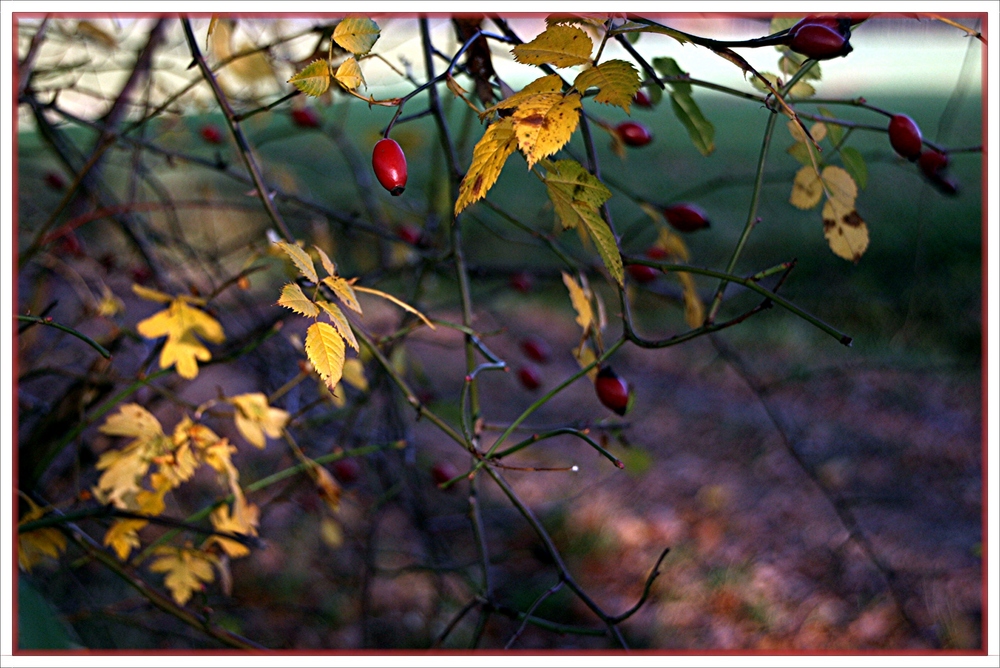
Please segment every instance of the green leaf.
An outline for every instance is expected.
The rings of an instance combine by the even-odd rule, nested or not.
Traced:
[[[600,215],[599,207],[612,196],[607,187],[574,160],[563,160],[546,164],[546,185],[556,213],[565,229],[582,226],[594,242],[610,274],[622,286],[624,281],[623,265],[615,236],[607,223]]]
[[[34,588],[26,578],[20,577],[18,581],[18,650],[61,650],[78,648],[71,628],[59,616],[54,606],[40,593]]]
[[[853,178],[860,188],[864,189],[867,184],[868,170],[864,159],[859,151],[852,147],[845,147],[840,150],[840,156],[844,166],[847,171]],[[830,129],[837,126],[828,125]]]
[[[714,126],[705,118],[697,104],[691,95],[692,86],[684,82],[669,82],[673,111],[686,129],[692,141],[699,152],[706,156],[714,152]],[[654,67],[664,76],[673,77],[687,75],[673,58],[656,58],[653,62]]]
[[[802,142],[796,142],[786,150],[787,152],[799,162],[803,165],[812,165],[812,160],[810,156],[810,149]]]
[[[682,70],[678,64],[673,58],[662,57],[653,59],[652,63],[655,69],[666,77],[687,76],[686,72]],[[669,84],[675,92],[686,94],[690,94],[691,90],[691,85],[686,83],[678,82],[671,82]]]
[[[843,139],[845,132],[842,126],[831,123],[826,124],[829,137],[833,146],[838,147]],[[818,110],[822,116],[830,118],[837,118],[828,108],[820,107]]]

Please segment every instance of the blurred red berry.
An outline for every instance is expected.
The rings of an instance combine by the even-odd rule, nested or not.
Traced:
[[[918,166],[926,177],[931,178],[935,178],[949,166],[949,159],[947,154],[931,149],[921,152],[918,161]]]
[[[547,363],[551,356],[551,348],[545,340],[535,336],[530,336],[521,341],[521,349],[526,356],[534,361],[541,363]]]
[[[901,156],[910,160],[918,159],[922,151],[922,135],[918,125],[909,117],[898,113],[891,118],[888,127],[888,131],[890,142],[894,150]]]
[[[622,142],[629,146],[636,147],[641,147],[649,144],[653,138],[651,132],[643,125],[634,121],[625,121],[618,125],[615,129]]]
[[[416,245],[419,241],[422,235],[421,230],[415,226],[406,224],[399,226],[396,230],[396,234],[399,239],[410,245]]]
[[[58,173],[49,171],[45,175],[44,180],[47,185],[54,190],[61,191],[66,187],[65,179]]]
[[[337,461],[332,464],[333,473],[340,482],[344,484],[350,484],[356,482],[359,478],[361,474],[361,467],[355,458],[346,458]]]
[[[638,283],[642,284],[646,284],[655,280],[660,273],[658,269],[644,265],[639,265],[633,264],[627,266],[627,270],[632,278]]]
[[[303,108],[293,109],[291,113],[291,119],[297,126],[308,128],[319,128],[321,125],[321,120],[317,111],[311,107],[301,107]]]
[[[152,278],[152,272],[148,267],[143,266],[132,269],[131,274],[134,281],[142,286]]]
[[[440,485],[458,476],[460,472],[454,465],[446,461],[441,461],[434,464],[430,471],[431,476],[435,484]]]
[[[625,415],[631,408],[633,400],[633,392],[627,381],[620,377],[609,367],[604,367],[598,374],[595,383],[595,391],[602,404],[619,415]]]
[[[664,215],[670,225],[679,231],[689,233],[701,229],[709,227],[710,223],[704,210],[693,204],[685,203],[669,206],[664,209]]]
[[[649,248],[646,252],[646,256],[650,259],[658,260],[667,258],[668,254],[666,250],[656,246],[654,246]]]
[[[221,132],[215,125],[206,125],[201,128],[200,133],[201,137],[208,143],[217,145],[223,143],[223,137]]]
[[[653,108],[653,103],[648,94],[640,88],[635,94],[633,98],[633,102],[636,106],[644,108]]]
[[[518,377],[523,387],[531,391],[537,390],[541,385],[542,382],[540,373],[536,368],[530,365],[527,365],[519,369]]]
[[[511,288],[523,294],[529,293],[533,287],[533,279],[531,275],[525,272],[519,272],[510,276],[509,280],[509,284]]]

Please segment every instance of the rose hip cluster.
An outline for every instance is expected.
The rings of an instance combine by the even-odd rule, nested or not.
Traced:
[[[888,127],[889,140],[892,147],[900,156],[917,163],[921,171],[930,184],[943,194],[955,196],[958,192],[958,185],[956,181],[948,177],[946,173],[949,162],[948,154],[932,149],[923,149],[923,143],[922,134],[918,125],[909,116],[898,114],[891,117]]]

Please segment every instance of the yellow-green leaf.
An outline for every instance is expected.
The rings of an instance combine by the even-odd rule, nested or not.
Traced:
[[[530,170],[536,162],[556,152],[568,142],[579,122],[580,97],[576,93],[565,96],[559,93],[543,93],[530,97],[518,106],[513,115],[514,128],[520,150],[524,153]]]
[[[833,252],[840,257],[857,263],[869,245],[869,233],[866,223],[853,208],[843,209],[832,200],[828,200],[822,211],[824,234]]]
[[[290,309],[299,314],[308,317],[315,317],[319,314],[319,310],[316,304],[304,294],[299,285],[295,283],[289,283],[284,286],[282,290],[281,295],[277,303],[280,305]]]
[[[287,82],[293,84],[302,92],[309,96],[318,97],[328,90],[330,82],[330,68],[327,60],[315,60],[290,78]]]
[[[154,554],[160,555],[149,567],[152,572],[166,572],[164,584],[171,592],[175,601],[180,605],[185,605],[195,591],[200,591],[204,585],[214,580],[213,566],[217,560],[211,554],[190,548],[159,547]]]
[[[820,202],[823,195],[823,185],[815,169],[810,165],[805,165],[797,172],[794,179],[790,202],[794,206],[801,209],[810,209]]]
[[[566,272],[562,272],[562,276],[564,284],[568,289],[572,305],[577,314],[576,321],[586,334],[594,322],[593,311],[589,298],[580,285]]]
[[[350,16],[344,18],[335,28],[333,38],[338,45],[356,55],[362,55],[368,53],[380,36],[380,30],[377,24],[370,19],[362,16]]]
[[[847,211],[853,208],[857,194],[857,185],[845,169],[835,166],[826,166],[822,172],[822,179],[831,200],[841,209]]]
[[[791,135],[796,142],[807,142],[808,140],[800,125],[793,120],[790,120],[787,125],[789,131]],[[821,122],[817,122],[812,125],[809,131],[813,139],[817,143],[823,140],[827,134],[827,125]]]
[[[342,62],[334,76],[340,85],[349,90],[354,90],[362,85],[366,85],[361,69],[359,65],[353,56]]]
[[[279,241],[274,244],[287,254],[296,266],[305,277],[314,283],[319,281],[318,276],[313,263],[307,252],[297,245],[290,244],[284,241]]]
[[[314,246],[320,258],[322,266],[328,275],[335,276],[336,272],[335,266],[325,251],[318,246]]]
[[[638,90],[641,82],[638,72],[632,64],[623,60],[608,60],[597,66],[585,70],[578,75],[574,82],[574,88],[582,94],[590,87],[596,87],[600,90],[594,99],[599,103],[616,105],[629,112],[631,103],[635,94]]]
[[[704,306],[697,292],[692,276],[687,272],[677,272],[676,275],[682,285],[684,303],[685,307],[685,321],[688,326],[692,328],[700,327],[704,321]]]
[[[607,222],[600,216],[599,207],[612,196],[607,187],[574,160],[563,160],[547,164],[545,182],[556,213],[565,229],[582,226],[595,244],[610,274],[621,285],[624,281],[623,265],[615,237]]]
[[[344,339],[347,344],[356,351],[359,351],[359,345],[346,317],[341,309],[336,305],[322,300],[317,303],[329,316],[333,325]]]
[[[333,293],[349,308],[358,313],[362,312],[361,308],[354,291],[351,285],[344,278],[337,276],[329,276],[323,279],[323,284],[330,288]]]
[[[517,62],[530,65],[539,65],[548,64],[560,68],[583,64],[589,62],[594,43],[586,32],[575,26],[557,24],[549,27],[530,42],[515,46],[512,51]]]
[[[483,136],[475,146],[471,165],[460,185],[458,198],[455,204],[455,215],[457,215],[469,205],[483,198],[496,181],[507,159],[517,146],[517,139],[514,129],[514,121],[510,118],[505,118],[489,126]]]
[[[867,184],[868,171],[865,160],[859,151],[852,147],[845,147],[840,150],[840,156],[845,168],[860,188],[864,189]]]
[[[318,321],[308,328],[305,343],[305,350],[308,358],[319,375],[331,390],[337,385],[341,378],[345,357],[345,343],[343,338],[332,325]]]

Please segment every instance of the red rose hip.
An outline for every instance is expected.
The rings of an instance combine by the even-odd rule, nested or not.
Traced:
[[[652,140],[652,135],[648,129],[643,125],[634,121],[626,121],[619,124],[615,129],[622,142],[629,146],[636,147],[641,147],[649,144]]]
[[[640,89],[635,94],[633,98],[633,102],[636,106],[644,108],[653,108],[653,103],[649,95],[644,90]]]
[[[337,479],[344,484],[351,484],[357,481],[361,474],[361,468],[359,463],[353,458],[346,458],[334,462],[332,466],[333,472]]]
[[[320,116],[312,107],[305,107],[292,110],[291,115],[292,122],[301,127],[310,128],[319,128],[321,124]]]
[[[536,336],[531,336],[524,339],[520,345],[522,352],[529,358],[536,362],[544,364],[549,361],[551,354],[551,349],[546,341]]]
[[[404,192],[407,179],[407,164],[405,156],[399,144],[391,139],[385,138],[376,143],[373,152],[372,164],[376,177],[381,185],[394,196],[398,196]]]
[[[823,21],[809,22],[804,21],[790,29],[788,35],[790,39],[788,45],[791,50],[815,60],[824,60],[848,55],[853,49],[849,41],[849,33],[843,33],[836,27],[831,27],[825,19]]]
[[[654,281],[660,272],[655,268],[644,265],[633,264],[627,266],[627,270],[632,278],[638,283],[642,284],[646,284]]]
[[[705,211],[696,205],[688,203],[680,204],[669,206],[664,209],[664,215],[668,223],[678,231],[688,233],[711,226]]]
[[[431,476],[435,484],[440,485],[458,476],[460,472],[454,465],[446,461],[442,461],[433,465],[430,471]]]
[[[926,177],[932,179],[939,177],[941,173],[946,169],[949,163],[949,157],[944,153],[931,149],[921,153],[918,160],[918,166]]]
[[[598,398],[603,405],[619,415],[623,416],[630,410],[634,396],[629,384],[615,373],[610,367],[603,367],[598,374],[595,383],[595,390]]]
[[[894,150],[901,156],[910,160],[918,160],[922,150],[922,136],[918,125],[908,116],[900,114],[892,117],[889,122],[888,131],[890,142]]]
[[[208,143],[217,145],[222,143],[223,139],[221,131],[215,125],[206,125],[201,128],[200,133],[201,137]]]
[[[530,365],[526,365],[519,370],[518,377],[522,385],[527,389],[531,391],[537,390],[541,385],[541,377],[537,369]]]

